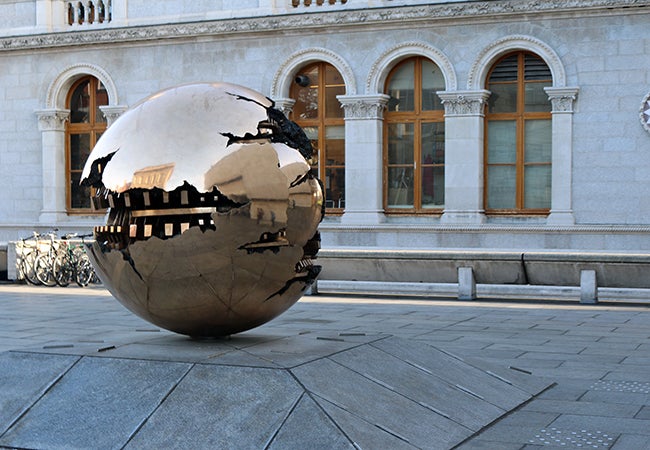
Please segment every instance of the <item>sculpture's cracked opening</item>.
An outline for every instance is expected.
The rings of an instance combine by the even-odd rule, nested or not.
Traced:
[[[95,228],[96,241],[90,252],[100,278],[119,301],[138,315],[162,327],[188,335],[217,336],[245,330],[270,320],[294,304],[319,273],[320,267],[312,264],[321,245],[317,227],[324,214],[322,184],[312,175],[305,157],[312,154],[310,141],[301,129],[273,107],[273,102],[260,94],[240,86],[222,83],[202,83],[167,89],[144,100],[128,111],[109,128],[99,141],[84,168],[81,181],[95,188],[94,206],[108,209],[107,224]]]

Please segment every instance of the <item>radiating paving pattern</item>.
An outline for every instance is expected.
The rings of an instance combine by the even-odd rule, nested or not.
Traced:
[[[495,368],[485,369],[424,343],[391,336],[365,335],[330,337],[305,334],[288,339],[261,343],[242,352],[240,340],[210,342],[206,355],[195,354],[196,363],[168,355],[165,361],[155,360],[142,346],[133,348],[111,349],[112,356],[84,356],[84,347],[55,347],[48,350],[77,350],[78,356],[17,351],[0,353],[0,404],[4,404],[1,427],[0,446],[27,448],[206,448],[227,448],[236,443],[238,448],[295,448],[299,442],[307,448],[452,448],[552,384],[513,370]],[[19,382],[17,374],[31,374]]]
[[[413,448],[473,450],[573,449],[630,450],[650,449],[650,316],[648,305],[542,303],[518,301],[456,301],[319,296],[305,297],[282,316],[259,328],[226,339],[194,340],[156,328],[128,312],[102,288],[66,289],[0,285],[0,446],[31,448],[147,448],[145,441],[158,448],[217,448],[220,435],[237,436],[238,443],[272,449],[321,448]],[[455,447],[452,438],[439,434],[445,423],[458,440],[465,430],[479,430]],[[506,414],[502,414],[519,401],[516,396],[531,398]],[[69,415],[71,401],[85,414]],[[498,396],[502,384],[510,389],[507,399]],[[419,421],[432,420],[432,429],[423,430]],[[281,407],[266,410],[273,401]],[[236,384],[223,391],[230,379]],[[482,426],[492,416],[497,420]]]

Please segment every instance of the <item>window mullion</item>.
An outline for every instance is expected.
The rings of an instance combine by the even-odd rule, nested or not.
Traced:
[[[525,159],[524,150],[524,121],[525,99],[525,85],[524,66],[525,56],[523,52],[518,55],[517,97],[517,112],[516,135],[516,208],[523,211],[524,205],[524,163]]]

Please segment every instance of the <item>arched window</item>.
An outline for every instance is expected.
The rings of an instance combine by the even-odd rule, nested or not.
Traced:
[[[310,161],[313,173],[323,181],[326,190],[325,194],[326,206],[331,212],[342,211],[345,205],[345,137],[344,112],[336,96],[345,94],[345,87],[342,77],[335,67],[325,62],[317,62],[304,67],[297,74],[291,89],[290,97],[296,100],[291,116],[292,120],[302,127],[311,141],[314,149],[314,154]]]
[[[436,92],[445,89],[445,82],[442,72],[435,63],[425,57],[411,57],[401,62],[390,72],[386,82],[386,92],[390,97],[385,115],[384,140],[384,205],[386,212],[425,213],[441,212],[444,207],[445,147],[444,108]]]
[[[99,80],[92,76],[88,76],[76,81],[69,92],[67,100],[67,107],[70,111],[70,119],[66,127],[66,166],[67,188],[67,210],[71,213],[90,213],[90,207],[91,189],[79,185],[82,171],[89,155],[95,144],[107,127],[106,119],[98,107],[108,104],[108,95],[106,89]]]
[[[485,165],[485,209],[487,213],[502,214],[548,214],[551,204],[551,157],[552,150],[551,103],[543,88],[553,85],[550,70],[544,61],[535,54],[522,51],[508,54],[497,61],[488,74],[486,87],[491,93],[488,101],[486,114]]]

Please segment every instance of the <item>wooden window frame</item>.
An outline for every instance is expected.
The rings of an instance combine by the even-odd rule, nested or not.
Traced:
[[[384,111],[383,140],[383,177],[382,181],[383,193],[383,207],[386,214],[403,215],[439,215],[443,213],[445,207],[435,208],[422,208],[422,137],[421,132],[423,123],[444,123],[444,110],[428,110],[422,111],[422,62],[425,60],[434,62],[423,56],[412,56],[401,61],[393,67],[386,78],[385,91],[388,91],[390,81],[397,70],[405,64],[414,61],[414,107],[413,111]],[[403,164],[388,165],[388,129],[390,124],[413,124],[414,130],[414,157],[413,168],[414,172],[413,189],[413,208],[404,208],[388,207],[388,175],[390,167],[407,167]],[[427,164],[427,167],[440,167],[445,168],[445,163],[440,164]]]
[[[97,215],[104,214],[105,210],[98,211],[91,208],[92,206],[88,208],[72,208],[72,174],[81,170],[72,170],[71,166],[72,162],[71,153],[71,136],[85,134],[90,135],[90,144],[91,152],[98,139],[98,135],[104,133],[107,127],[107,122],[96,122],[97,101],[96,94],[99,80],[92,76],[84,76],[76,81],[69,90],[66,99],[66,107],[71,110],[71,103],[72,97],[76,89],[83,83],[89,81],[90,85],[89,89],[90,93],[89,100],[89,119],[88,123],[72,123],[70,120],[66,121],[65,134],[66,204],[66,210],[69,215]],[[95,189],[91,187],[91,195],[94,195]]]
[[[524,175],[526,166],[543,165],[552,166],[552,161],[545,163],[525,163],[525,138],[524,133],[526,120],[552,120],[552,112],[525,112],[525,88],[528,83],[552,83],[552,79],[526,81],[524,76],[525,58],[528,55],[541,59],[540,55],[527,51],[509,52],[495,62],[486,77],[486,84],[490,84],[489,80],[494,70],[503,60],[516,54],[518,58],[517,77],[517,103],[515,112],[507,113],[489,113],[489,104],[485,104],[484,149],[484,202],[486,214],[495,215],[548,215],[551,208],[524,208],[525,195],[524,188],[525,184]],[[489,121],[514,121],[516,125],[516,160],[515,164],[516,176],[515,199],[515,209],[497,209],[489,208],[488,203],[489,186],[488,171],[489,166],[509,166],[513,164],[489,164],[488,143]],[[495,82],[494,84],[509,83],[513,82]]]
[[[318,178],[322,180],[326,179],[327,169],[341,169],[345,172],[345,149],[343,164],[327,164],[326,137],[326,127],[341,126],[345,128],[345,117],[327,117],[326,94],[327,87],[345,87],[344,83],[338,84],[326,84],[326,67],[339,71],[333,65],[324,61],[317,61],[309,64],[301,68],[301,71],[307,72],[315,66],[318,68],[318,76],[317,85],[318,95],[317,99],[318,105],[318,114],[316,118],[310,119],[304,119],[296,118],[292,110],[291,119],[302,128],[317,127],[318,131],[317,146],[318,159],[314,165],[314,161],[309,161],[313,171],[316,164]],[[327,207],[327,213],[333,215],[341,215],[344,211],[344,207],[335,206],[337,207]],[[296,98],[294,88],[292,85],[291,97]]]

